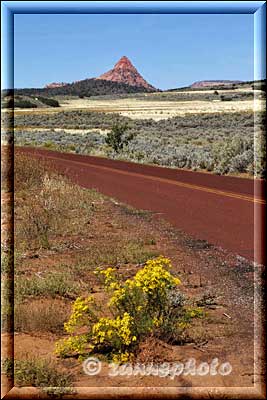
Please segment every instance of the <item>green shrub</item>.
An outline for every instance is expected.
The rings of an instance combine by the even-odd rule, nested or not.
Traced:
[[[14,104],[14,108],[37,108],[37,105],[33,103],[32,103],[28,100],[17,100],[15,97]]]
[[[44,142],[43,146],[44,144],[44,148],[45,147],[50,149],[55,148],[55,144],[51,141],[48,141]]]
[[[23,299],[27,297],[46,297],[48,296],[54,298],[58,297],[73,298],[78,294],[80,287],[78,283],[73,281],[71,275],[65,272],[50,272],[43,276],[32,276],[31,278],[27,278],[19,276],[15,278],[15,296],[18,300]]]
[[[129,140],[130,140],[134,137],[131,134],[126,137],[125,138],[125,133],[128,128],[128,124],[122,124],[116,123],[116,124],[112,126],[111,132],[108,132],[106,139],[105,139],[107,144],[112,147],[113,150],[117,153],[118,153],[122,150],[124,146],[128,144]]]
[[[233,99],[233,97],[222,95],[220,97],[221,101],[232,101]]]
[[[51,98],[39,97],[38,96],[38,100],[42,102],[43,104],[53,107],[60,107],[59,102],[56,100]]]
[[[67,387],[71,386],[71,375],[63,372],[59,371],[55,363],[51,361],[32,358],[31,359],[21,360],[15,361],[15,385],[18,386],[48,387]]]
[[[1,373],[7,375],[8,377],[12,377],[14,368],[14,360],[9,358],[4,358],[6,359],[1,359]]]

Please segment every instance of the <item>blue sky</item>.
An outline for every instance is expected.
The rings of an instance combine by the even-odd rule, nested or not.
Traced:
[[[178,14],[161,15],[141,14],[123,15],[101,14],[95,15],[83,14],[79,15],[55,14],[15,14],[14,34],[15,40],[14,56],[15,68],[15,87],[43,87],[46,83],[62,81],[69,82],[98,76],[112,68],[121,56],[126,55],[148,82],[161,89],[181,87],[198,80],[222,79],[253,80],[253,14],[192,15]]]

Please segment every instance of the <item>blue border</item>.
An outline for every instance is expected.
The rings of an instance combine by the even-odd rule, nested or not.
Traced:
[[[3,2],[1,5],[1,38],[2,36],[1,45],[1,57],[3,61],[1,67],[1,77],[2,75],[1,84],[1,88],[14,88],[14,14],[15,14],[11,8],[7,7],[7,4]]]
[[[236,13],[238,14],[245,13],[253,14],[266,2],[262,1],[178,1],[103,1],[25,1],[3,1],[4,6],[8,7],[11,12],[16,14],[49,13],[106,13],[125,13],[129,14],[134,13],[157,13],[161,14],[168,13],[200,13],[204,14],[227,13],[231,14]]]
[[[254,14],[254,80],[261,79],[266,79],[266,1],[265,4],[257,10]]]

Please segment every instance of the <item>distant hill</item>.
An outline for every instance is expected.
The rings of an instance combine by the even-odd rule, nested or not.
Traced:
[[[174,88],[164,90],[164,92],[186,91],[203,90],[213,89],[224,90],[228,89],[231,90],[239,88],[244,88],[249,87],[254,89],[258,89],[264,91],[266,90],[266,79],[262,80],[248,81],[238,81],[220,80],[200,81],[196,82],[189,86]]]
[[[51,83],[46,85],[45,88],[50,88],[61,87],[67,85],[67,83],[63,82],[53,82]]]
[[[124,83],[98,79],[92,79],[86,79],[62,86],[51,87],[41,88],[35,88],[15,89],[15,94],[21,95],[46,96],[53,96],[64,95],[86,97],[102,95],[115,94],[137,93],[144,92],[151,92],[151,89],[148,89],[142,86],[134,86],[128,85]]]
[[[220,86],[227,86],[235,84],[239,84],[243,82],[242,81],[234,80],[210,80],[206,81],[197,81],[190,85],[191,88],[198,88]]]

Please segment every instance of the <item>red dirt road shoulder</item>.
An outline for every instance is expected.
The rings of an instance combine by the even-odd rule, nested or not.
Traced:
[[[254,180],[208,174],[144,165],[121,161],[116,161],[98,157],[85,156],[31,148],[16,148],[16,150],[25,152],[51,161],[56,169],[60,170],[75,182],[86,188],[95,188],[101,192],[137,208],[144,209],[160,214],[175,226],[193,237],[204,240],[261,264],[265,264],[264,246],[265,230],[264,224],[266,209],[264,188],[265,182],[261,180]]]

